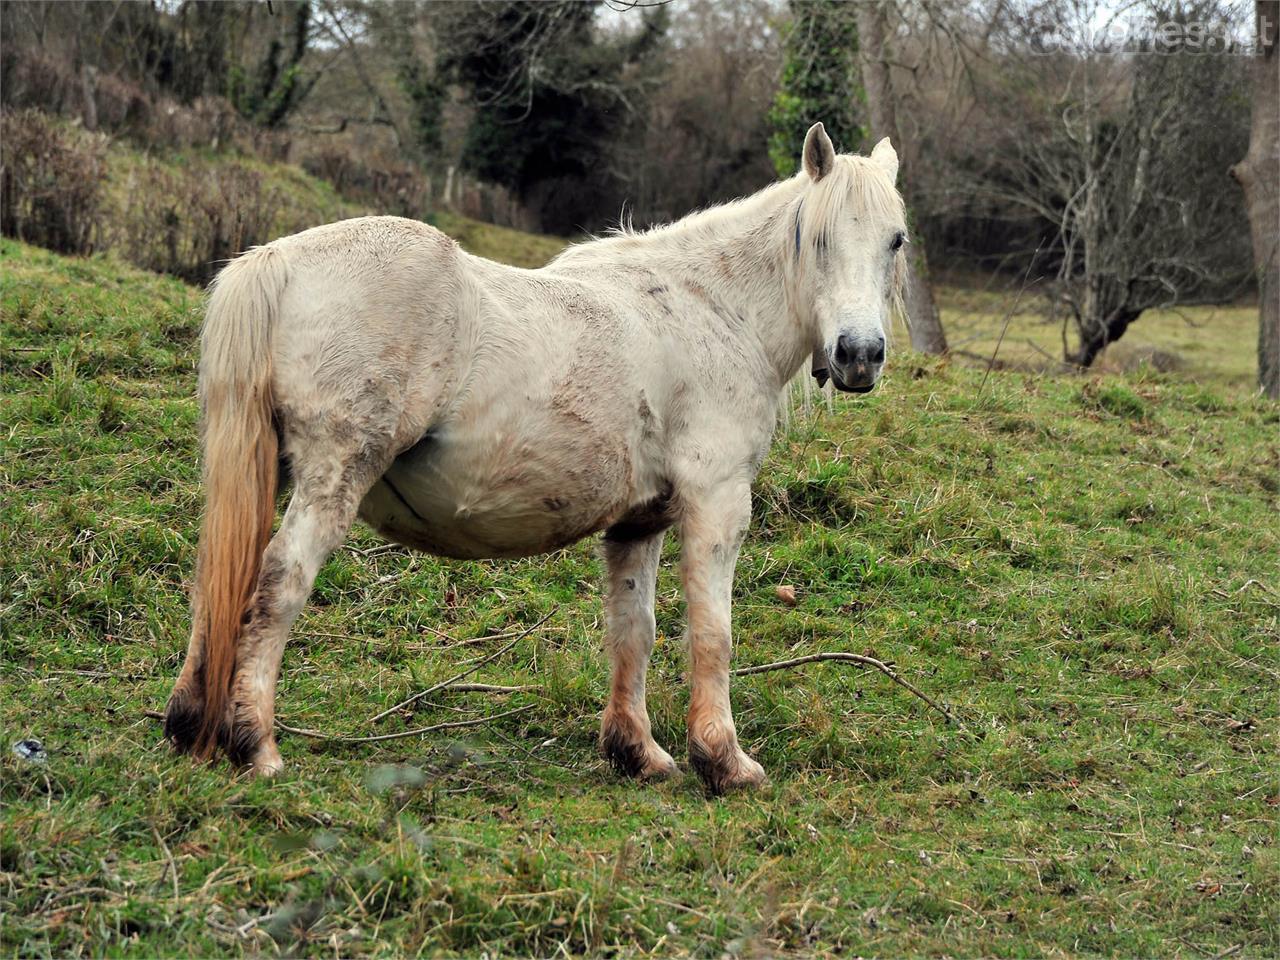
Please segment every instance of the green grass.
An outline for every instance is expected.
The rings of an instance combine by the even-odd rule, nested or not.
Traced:
[[[1274,956],[1280,951],[1278,509],[1278,409],[1246,393],[1149,371],[1088,380],[996,373],[900,355],[877,393],[796,416],[767,459],[736,586],[737,663],[751,664],[822,650],[872,651],[963,716],[974,735],[966,738],[879,675],[832,664],[738,679],[733,694],[742,740],[773,776],[765,792],[709,801],[691,775],[656,787],[620,781],[593,753],[606,676],[600,650],[600,566],[590,542],[547,558],[509,563],[450,563],[382,546],[363,528],[327,564],[287,652],[278,708],[285,723],[341,734],[371,733],[368,717],[507,642],[454,643],[550,619],[470,680],[534,687],[514,694],[445,693],[376,729],[391,731],[527,706],[524,712],[467,730],[358,746],[283,736],[286,774],[255,782],[169,754],[148,711],[161,710],[186,643],[186,600],[200,506],[193,379],[198,293],[103,259],[69,260],[6,241],[1,247],[4,594],[0,599],[3,951],[16,955],[627,955]],[[651,704],[657,737],[681,757],[685,702],[677,573],[669,562],[661,573]],[[17,759],[10,744],[39,737],[50,755],[44,766]],[[795,608],[776,601],[779,583],[797,585]]]

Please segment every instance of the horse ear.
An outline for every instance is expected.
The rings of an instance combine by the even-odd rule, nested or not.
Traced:
[[[876,145],[871,154],[871,159],[881,165],[892,181],[896,181],[899,164],[898,157],[888,137],[884,137]]]
[[[816,122],[807,132],[802,152],[802,162],[804,170],[814,182],[819,181],[833,170],[836,152],[822,122]]]

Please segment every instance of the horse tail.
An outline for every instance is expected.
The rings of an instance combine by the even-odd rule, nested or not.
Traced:
[[[274,417],[270,341],[287,275],[283,254],[269,247],[258,247],[228,265],[213,284],[202,332],[198,391],[202,413],[203,477],[206,498],[192,599],[193,631],[203,636],[204,709],[192,749],[197,756],[208,758],[228,732],[226,714],[234,680],[237,648],[257,582],[263,555],[272,534],[278,479],[278,435]]]

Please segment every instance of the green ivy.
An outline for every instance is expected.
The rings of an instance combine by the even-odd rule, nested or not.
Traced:
[[[839,0],[790,0],[791,19],[786,28],[784,68],[780,86],[768,115],[772,131],[769,142],[769,155],[780,178],[796,173],[806,131],[815,122],[822,120],[838,151],[849,152],[859,149],[867,132],[862,123],[865,112],[865,96],[860,77],[855,5]]]
[[[282,126],[289,115],[303,99],[316,78],[307,79],[300,64],[306,52],[311,11],[309,0],[304,0],[290,7],[287,43],[279,37],[272,38],[266,53],[251,73],[238,63],[229,68],[227,80],[227,96],[242,116],[264,127],[275,128]]]

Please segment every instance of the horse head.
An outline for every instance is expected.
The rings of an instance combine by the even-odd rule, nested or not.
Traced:
[[[815,345],[812,372],[822,385],[828,377],[839,390],[866,393],[875,387],[885,363],[891,306],[899,300],[906,267],[907,230],[904,205],[895,185],[899,159],[888,138],[881,139],[869,157],[837,155],[822,123],[816,123],[808,130],[802,153],[803,172],[810,180],[797,205],[795,228],[795,257],[802,262],[807,305]]]

